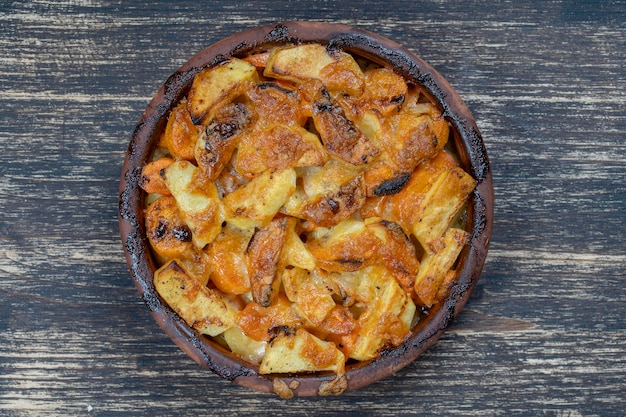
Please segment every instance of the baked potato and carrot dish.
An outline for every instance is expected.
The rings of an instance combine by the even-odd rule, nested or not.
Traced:
[[[198,73],[185,97],[171,111],[151,160],[143,169],[140,186],[146,191],[145,231],[159,267],[154,276],[154,287],[164,302],[197,332],[208,336],[247,362],[258,365],[260,375],[331,371],[337,376],[324,388],[334,394],[346,390],[345,363],[370,360],[403,342],[426,311],[443,298],[456,276],[455,263],[468,238],[464,223],[465,204],[477,182],[463,170],[447,145],[450,129],[440,110],[396,72],[349,53],[313,43],[277,47],[238,58],[231,57]]]

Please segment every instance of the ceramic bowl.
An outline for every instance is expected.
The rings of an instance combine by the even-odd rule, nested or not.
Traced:
[[[478,185],[468,201],[468,229],[472,239],[459,257],[459,278],[445,299],[431,309],[426,319],[420,320],[407,340],[397,348],[383,352],[378,359],[346,365],[347,390],[358,389],[393,374],[413,361],[436,342],[465,304],[481,273],[489,245],[493,218],[493,188],[491,171],[484,143],[472,115],[455,90],[436,70],[409,50],[384,37],[358,28],[336,24],[313,22],[285,22],[251,29],[233,35],[215,43],[198,53],[171,75],[155,95],[134,130],[127,152],[121,176],[119,202],[119,220],[122,242],[131,275],[138,290],[154,318],[171,339],[196,362],[224,378],[242,386],[265,392],[274,392],[276,385],[288,386],[294,396],[311,396],[320,394],[320,385],[333,378],[334,374],[321,373],[286,375],[259,375],[258,368],[240,359],[209,338],[198,334],[173,312],[156,293],[153,284],[155,264],[145,233],[143,211],[145,194],[139,186],[142,168],[150,158],[169,112],[187,93],[194,77],[201,69],[221,61],[230,56],[242,56],[254,51],[275,45],[314,42],[333,45],[393,69],[410,82],[419,84],[432,101],[442,109],[451,126],[451,137],[462,165],[474,178]]]

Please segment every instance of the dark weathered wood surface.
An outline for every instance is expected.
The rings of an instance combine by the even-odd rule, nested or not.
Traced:
[[[617,416],[626,412],[626,3],[622,1],[419,2],[398,0],[374,1],[160,1],[71,0],[0,3],[0,416],[321,415],[476,415]],[[163,334],[137,296],[124,262],[117,227],[118,176],[129,137],[149,99],[168,75],[197,51],[222,37],[257,24],[299,19],[332,21],[359,26],[389,37],[417,52],[449,79],[473,111],[490,153],[496,189],[496,219],[490,254],[479,285],[463,313],[437,345],[393,377],[338,398],[284,400],[243,389],[199,368]]]

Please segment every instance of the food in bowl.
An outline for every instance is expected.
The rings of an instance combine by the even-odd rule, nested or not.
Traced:
[[[127,151],[120,181],[119,220],[124,252],[136,288],[154,318],[175,344],[202,366],[238,385],[286,397],[336,394],[361,388],[395,374],[436,342],[468,300],[485,262],[493,223],[493,181],[485,147],[473,117],[457,93],[439,73],[413,53],[385,37],[350,26],[317,22],[287,22],[253,28],[231,35],[198,52],[170,76],[153,97],[135,128]],[[419,274],[429,268],[447,270],[442,257],[427,256],[426,234],[412,233],[415,211],[406,211],[407,206],[423,204],[422,222],[439,217],[416,179],[445,168],[457,164],[476,184],[450,224],[452,230],[436,249],[458,245],[460,252],[440,286],[425,286],[418,292],[408,273],[419,263]],[[408,127],[399,115],[406,106],[424,107],[435,125],[449,129],[447,143],[434,155],[411,168],[410,153],[419,149],[409,147],[403,155],[374,138],[389,127]],[[303,58],[295,47],[309,45],[314,54],[322,45],[334,64],[325,68],[337,78],[305,81],[264,75],[272,49],[286,48],[276,68],[286,74],[301,70],[302,65],[284,65],[295,54]],[[379,95],[372,110],[355,117],[361,85],[343,54],[351,55],[363,74],[378,68],[381,82],[388,74],[400,76],[406,84],[406,92],[385,100]],[[374,359],[345,359],[353,348],[349,323],[367,319],[364,299],[378,303],[370,312],[396,307],[383,321],[371,350],[361,349],[373,356],[380,339],[385,340]],[[217,68],[251,77],[256,89],[232,96],[210,78],[192,88],[193,84]],[[316,360],[299,364],[326,371],[278,372],[278,368],[261,368],[261,362],[287,364],[287,359],[308,357],[295,351],[304,352]],[[265,146],[237,145],[257,124],[261,112],[271,116],[270,135],[255,127],[253,140]],[[230,327],[196,312],[205,310],[238,320],[247,307],[248,324]],[[295,189],[265,226],[264,214],[273,212],[269,205],[280,203],[282,186],[293,184],[291,171],[296,173]],[[305,89],[318,121],[299,110],[301,97],[292,102]],[[277,134],[291,145],[273,149],[263,144]],[[330,298],[308,296],[324,289],[329,276],[334,279]],[[161,284],[174,289],[172,305],[155,288]],[[222,104],[211,107],[201,98],[204,93],[217,95]],[[407,335],[402,324],[413,304],[415,312]],[[415,257],[392,258],[392,253],[410,253],[406,238],[415,249]],[[270,191],[255,200],[246,196],[253,189]],[[297,166],[287,168],[292,152],[301,153]],[[259,272],[250,280],[248,259],[252,258]],[[316,319],[329,325],[324,332],[314,331]],[[324,90],[306,90],[304,86],[329,84]],[[283,327],[268,322],[269,316],[280,317]],[[177,298],[184,303],[180,315],[173,307]],[[320,56],[306,70],[319,71]],[[344,133],[339,137],[324,137],[335,128]],[[439,187],[448,182],[439,178],[427,187]],[[147,229],[160,241],[153,249]],[[273,272],[282,271],[277,289]],[[389,287],[371,284],[383,278]],[[401,84],[390,83],[389,88],[405,89]],[[270,340],[261,340],[271,327]],[[149,216],[146,209],[158,199]],[[159,285],[154,275],[167,279]],[[364,260],[375,253],[378,261]],[[408,196],[409,190],[425,197]],[[383,297],[372,296],[384,288]],[[399,293],[405,304],[395,302]],[[280,235],[282,246],[273,245]],[[323,320],[324,307],[331,311]],[[283,264],[288,257],[295,266]],[[359,280],[365,270],[369,279]]]
[[[140,185],[145,191],[145,230],[157,264],[153,284],[157,293],[189,326],[257,367],[260,375],[295,374],[329,371],[335,375],[323,388],[335,395],[346,390],[345,363],[375,360],[383,351],[399,347],[432,306],[442,301],[457,277],[457,258],[471,238],[466,226],[466,204],[477,183],[460,165],[457,153],[449,143],[450,126],[442,111],[421,89],[390,68],[338,48],[314,42],[276,46],[242,56],[228,56],[196,74],[186,95],[172,108],[151,159],[142,170]]]

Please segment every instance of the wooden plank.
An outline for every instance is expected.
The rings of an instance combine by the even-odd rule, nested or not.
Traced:
[[[64,2],[4,2],[0,9],[0,415],[11,417],[85,415],[102,416],[191,415],[485,415],[618,416],[625,410],[626,354],[623,341],[626,336],[626,115],[624,108],[626,85],[626,5],[622,2],[535,2],[524,0],[513,3],[437,2],[271,2],[263,0],[252,3],[169,1],[123,3],[79,0]],[[153,93],[178,66],[209,43],[252,25],[290,19],[323,20],[354,24],[390,37],[428,60],[455,86],[477,119],[491,157],[497,200],[493,245],[481,279],[466,309],[434,348],[392,377],[338,398],[294,399],[289,402],[241,388],[193,364],[160,330],[137,295],[125,265],[117,228],[117,189],[122,160],[132,131]]]

